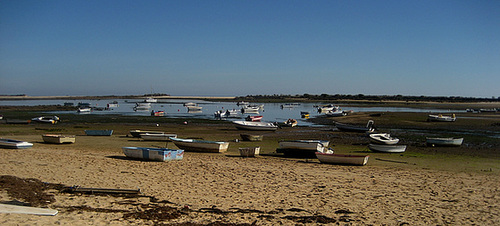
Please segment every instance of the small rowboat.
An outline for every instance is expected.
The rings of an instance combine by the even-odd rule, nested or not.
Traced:
[[[370,134],[369,137],[371,142],[376,144],[380,144],[393,145],[398,143],[399,141],[399,139],[394,137],[391,137],[391,135],[387,133],[380,133],[376,134]]]
[[[126,156],[130,158],[142,159],[147,160],[161,161],[182,160],[184,154],[184,150],[180,150],[161,148],[157,148],[135,147],[122,147],[123,151]]]
[[[141,133],[140,136],[143,140],[148,141],[169,141],[171,137],[176,138],[177,136],[177,134],[155,133]]]
[[[392,145],[374,144],[369,144],[369,149],[376,152],[396,153],[400,153],[405,152],[405,150],[407,146],[405,145]]]
[[[91,136],[111,136],[113,132],[113,130],[85,130],[86,135]]]
[[[274,131],[278,129],[278,126],[273,123],[264,122],[260,122],[240,121],[234,121],[235,126],[237,129],[246,130],[266,131]]]
[[[76,137],[75,135],[64,135],[48,134],[44,134],[43,136],[42,134],[42,139],[43,139],[45,143],[62,144],[69,143],[67,144],[74,143],[75,143]]]
[[[319,152],[315,152],[316,156],[321,163],[333,164],[350,165],[358,165],[362,166],[367,164],[369,157],[369,155],[352,155],[336,154],[332,152],[334,151],[330,149],[325,151]]]
[[[366,126],[364,127],[352,125],[345,124],[337,122],[336,121],[334,125],[337,126],[335,127],[342,131],[355,132],[368,132],[370,133],[374,131],[374,121],[370,120],[369,120]]]
[[[137,130],[131,130],[129,131],[132,136],[132,137],[141,138],[141,134],[149,133],[150,134],[164,134],[164,132],[160,131],[153,131]]]
[[[185,139],[175,138],[171,137],[170,140],[174,141],[173,142],[178,148],[183,149],[186,151],[203,152],[209,152],[214,153],[223,152],[227,151],[229,144],[228,142],[207,141],[203,140]]]
[[[456,121],[456,117],[455,114],[452,114],[452,116],[445,116],[440,114],[438,115],[428,115],[428,121],[445,122],[454,122]]]
[[[33,144],[28,142],[16,140],[12,139],[0,138],[0,147],[4,148],[19,149],[30,148],[34,145]]]
[[[292,140],[288,141],[280,141],[279,144],[279,149],[288,149],[297,150],[312,151],[316,152],[317,151],[323,151],[323,149],[329,145],[329,141],[323,140]]]
[[[429,146],[460,146],[463,142],[463,138],[426,138],[426,144]]]
[[[262,141],[263,139],[263,135],[259,135],[245,134],[240,134],[240,138],[241,137],[243,141]]]

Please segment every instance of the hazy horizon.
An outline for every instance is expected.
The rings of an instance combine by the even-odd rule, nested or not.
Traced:
[[[141,95],[151,93],[163,93],[175,96],[218,96],[330,94],[367,95],[443,96],[479,97],[488,98],[500,96],[500,1],[370,1],[366,0],[350,1],[215,1],[188,0],[184,1],[106,1],[20,0],[0,2],[0,94],[10,95],[25,94],[31,96],[78,96]]]

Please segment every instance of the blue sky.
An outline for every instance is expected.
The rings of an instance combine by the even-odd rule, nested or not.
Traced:
[[[165,93],[173,95],[236,96],[263,94],[343,94],[492,97],[500,94],[500,1],[493,0],[413,1],[334,0],[326,1],[261,1],[249,0],[208,1],[184,1],[70,0],[0,0],[0,94],[55,95],[116,95],[156,93]]]

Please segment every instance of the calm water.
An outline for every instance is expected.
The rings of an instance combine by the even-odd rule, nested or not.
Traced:
[[[165,112],[165,117],[177,118],[182,117],[195,118],[214,119],[214,111],[232,109],[240,110],[241,106],[237,106],[236,102],[216,102],[196,100],[161,100],[157,103],[151,103],[151,109],[144,111],[134,111],[135,102],[142,101],[135,99],[128,100],[120,99],[116,100],[120,106],[109,109],[111,110],[95,111],[86,114],[115,114],[126,115],[149,116],[152,110]],[[263,121],[282,122],[290,118],[297,119],[299,125],[306,126],[312,126],[312,124],[300,118],[300,112],[305,111],[309,111],[312,118],[321,114],[317,112],[316,106],[320,103],[298,103],[292,108],[281,108],[282,103],[252,103],[250,104],[264,105],[264,109],[258,113],[263,116]],[[12,101],[0,101],[0,105],[5,106],[26,106],[49,105],[63,105],[65,102],[72,103],[76,106],[79,102],[88,103],[93,107],[106,107],[108,103],[115,101],[115,100],[105,99],[107,100],[34,100]],[[399,107],[354,107],[340,105],[343,110],[352,110],[355,112],[435,112],[444,113],[451,112],[450,110],[436,109],[403,108]],[[188,112],[186,107],[182,105],[187,102],[193,102],[204,108],[199,112]],[[237,118],[230,118],[226,120],[240,120],[250,114],[239,114]],[[75,111],[73,112],[46,112],[55,114],[60,113],[69,113],[80,114]],[[455,110],[452,112],[463,112]]]

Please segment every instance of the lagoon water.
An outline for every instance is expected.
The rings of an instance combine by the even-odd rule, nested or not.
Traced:
[[[157,103],[151,103],[151,109],[144,111],[134,111],[135,102],[140,102],[143,100],[133,99],[120,99],[116,100],[110,99],[104,99],[102,100],[32,100],[10,101],[0,101],[0,106],[26,106],[49,105],[64,105],[64,103],[72,103],[76,106],[80,102],[85,103],[89,103],[91,107],[104,108],[109,102],[117,101],[119,106],[109,110],[95,111],[86,114],[111,114],[145,116],[150,116],[152,110],[166,112],[164,117],[179,118],[195,118],[214,119],[214,111],[232,109],[240,110],[242,108],[234,102],[224,102],[180,99],[162,99]],[[278,122],[283,122],[290,118],[297,119],[300,126],[310,126],[314,125],[300,118],[300,112],[305,111],[310,112],[310,117],[322,115],[317,112],[316,105],[322,105],[327,103],[301,103],[295,104],[293,108],[281,108],[282,103],[252,103],[250,104],[264,105],[264,109],[258,113],[263,116],[263,121]],[[431,112],[448,113],[452,111],[443,109],[425,109],[413,108],[391,107],[358,107],[346,105],[340,105],[343,110],[347,111],[351,110],[355,112]],[[201,111],[197,112],[190,112],[182,105],[187,102],[193,102],[204,108]],[[71,113],[80,114],[75,111],[61,111],[57,112],[45,112],[49,114]],[[243,114],[239,113],[238,118],[230,118],[226,120],[240,120],[250,114]],[[454,109],[453,112],[461,112]]]

